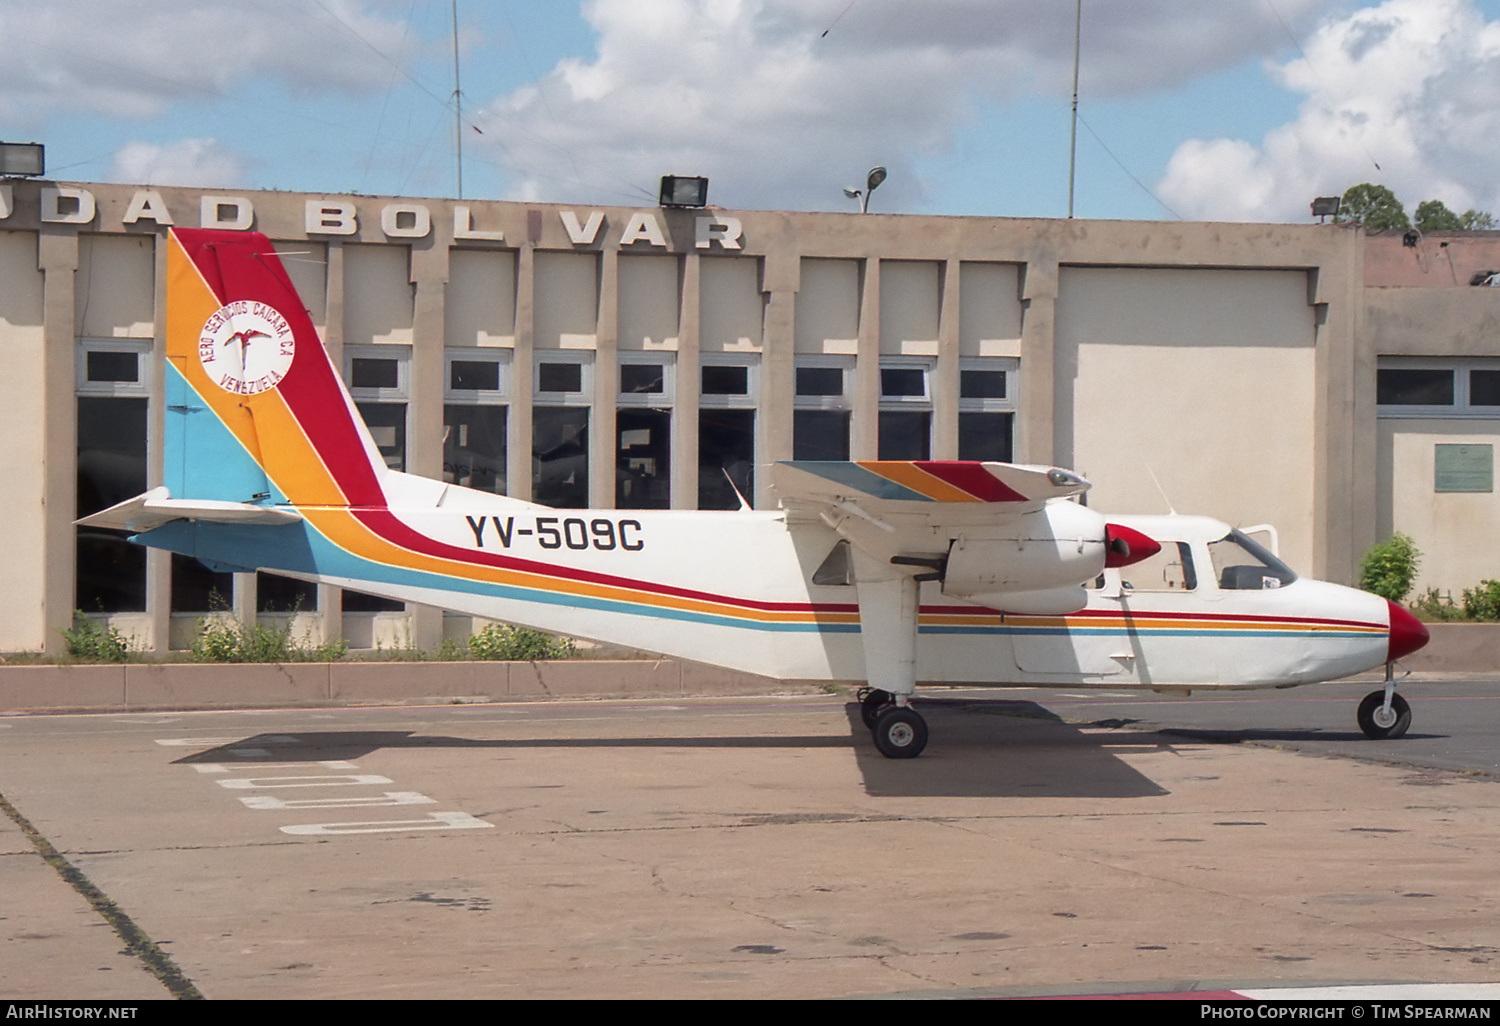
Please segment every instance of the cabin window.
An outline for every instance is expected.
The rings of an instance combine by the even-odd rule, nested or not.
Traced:
[[[1183,592],[1195,590],[1197,586],[1197,578],[1189,544],[1184,542],[1165,542],[1151,558],[1120,568],[1122,589],[1135,592]]]
[[[1208,548],[1219,588],[1223,590],[1261,590],[1279,588],[1296,580],[1296,574],[1275,556],[1237,529],[1224,538],[1209,544]]]

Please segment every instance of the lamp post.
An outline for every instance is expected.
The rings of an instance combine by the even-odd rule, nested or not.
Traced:
[[[848,187],[843,190],[847,197],[860,200],[861,213],[868,213],[868,196],[887,178],[888,172],[884,166],[875,166],[867,173],[866,186],[864,190]]]

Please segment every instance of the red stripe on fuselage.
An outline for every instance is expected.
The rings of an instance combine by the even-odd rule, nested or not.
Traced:
[[[858,604],[821,604],[761,601],[648,582],[614,575],[578,569],[517,557],[475,551],[438,541],[415,530],[386,509],[350,510],[359,521],[383,540],[417,554],[469,564],[532,574],[537,576],[630,590],[651,594],[709,602],[770,612],[858,613]]]

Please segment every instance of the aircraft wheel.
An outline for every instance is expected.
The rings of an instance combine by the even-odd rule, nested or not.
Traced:
[[[861,717],[866,727],[872,729],[882,710],[894,702],[894,698],[889,692],[878,689],[862,689],[858,695],[861,706]]]
[[[928,732],[924,719],[910,707],[891,707],[879,714],[872,728],[874,741],[881,754],[894,759],[914,758],[921,754],[927,742]]]
[[[1358,707],[1357,718],[1360,728],[1366,736],[1372,739],[1394,739],[1405,735],[1411,721],[1411,711],[1408,703],[1399,695],[1393,695],[1389,713],[1384,710],[1384,691],[1375,691],[1365,697]]]

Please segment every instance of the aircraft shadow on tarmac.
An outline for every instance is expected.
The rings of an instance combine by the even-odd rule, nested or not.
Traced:
[[[1157,733],[1108,730],[1119,721],[1090,725],[1070,725],[1037,704],[1021,701],[988,702],[919,700],[914,703],[928,720],[933,738],[923,756],[914,760],[888,760],[875,749],[855,703],[844,707],[850,726],[848,735],[473,738],[420,734],[410,731],[298,731],[293,734],[260,733],[177,760],[178,764],[212,763],[238,765],[355,760],[382,749],[421,748],[514,750],[533,749],[716,749],[748,751],[782,749],[853,748],[868,793],[875,796],[944,797],[1157,797],[1170,793],[1116,756],[1119,750],[1169,751],[1183,742]],[[1106,728],[1106,732],[1088,732],[1095,726]]]
[[[1233,744],[1245,742],[1266,742],[1291,744],[1324,743],[1350,743],[1361,747],[1347,755],[1373,755],[1372,741],[1359,731],[1326,730],[1317,728],[1251,728],[1229,729],[1199,728],[1158,728],[1157,734],[1211,744]],[[1409,732],[1402,737],[1402,741],[1442,739],[1448,735]]]

